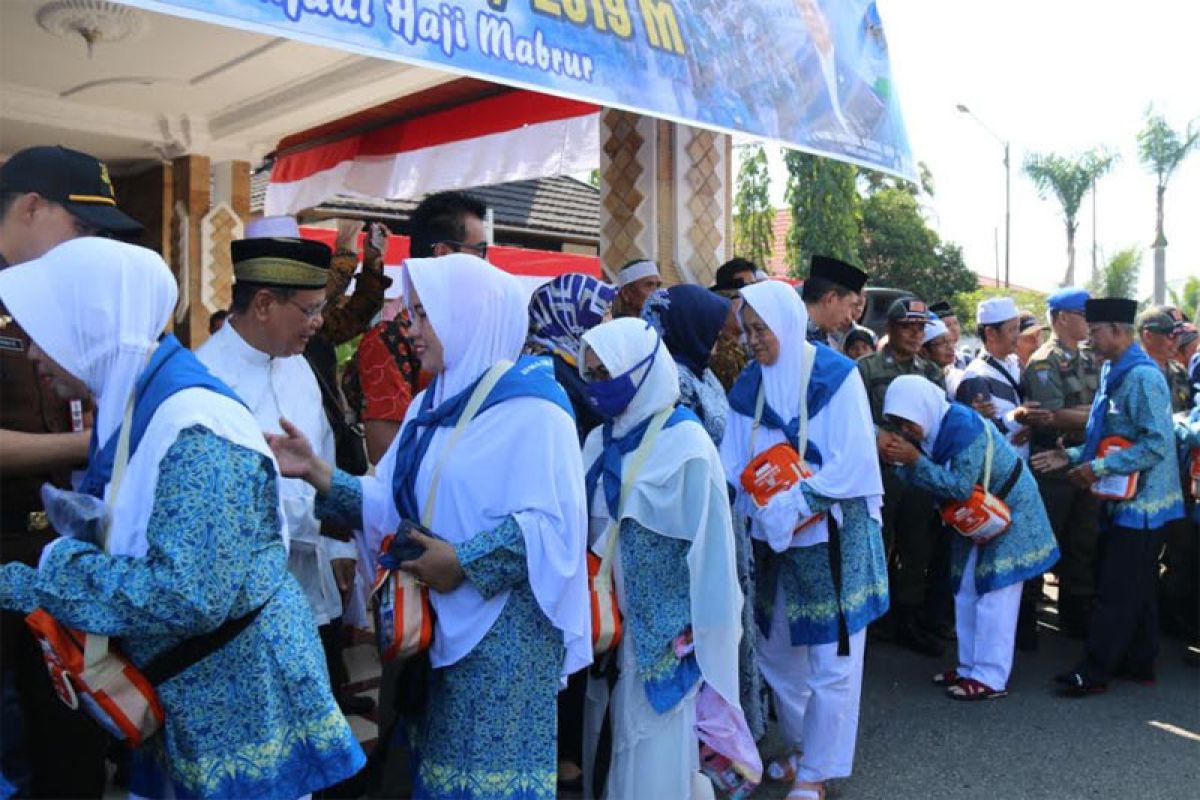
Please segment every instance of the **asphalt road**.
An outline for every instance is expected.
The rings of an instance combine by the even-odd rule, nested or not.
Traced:
[[[923,657],[884,642],[869,641],[854,776],[830,785],[830,798],[918,798],[963,800],[1005,798],[1181,798],[1200,798],[1200,669],[1183,664],[1183,643],[1164,638],[1158,664],[1159,680],[1155,688],[1115,681],[1107,694],[1079,700],[1056,697],[1051,677],[1075,664],[1082,645],[1043,628],[1038,652],[1017,654],[1009,698],[967,704],[946,699],[930,682],[931,675],[952,663]],[[753,798],[784,798],[787,787],[767,785],[756,791]]]

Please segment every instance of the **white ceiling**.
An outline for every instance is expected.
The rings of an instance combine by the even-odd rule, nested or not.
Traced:
[[[452,79],[450,75],[277,38],[134,9],[145,20],[144,32],[134,40],[97,44],[90,61],[83,38],[61,38],[42,29],[35,19],[47,0],[0,0],[0,157],[30,145],[58,143],[86,150],[120,167],[192,152],[222,159],[258,160],[285,136]]]

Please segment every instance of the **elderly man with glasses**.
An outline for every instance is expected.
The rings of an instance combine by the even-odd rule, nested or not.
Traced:
[[[326,287],[332,254],[328,245],[295,238],[252,238],[232,242],[231,247],[235,284],[228,322],[196,351],[196,356],[246,404],[265,433],[281,433],[280,418],[285,418],[304,432],[323,459],[335,459],[334,434],[323,408],[321,391],[314,372],[302,354],[310,340],[322,326],[326,300]],[[314,514],[315,491],[303,481],[282,478],[279,489],[290,538],[289,569],[303,587],[320,632],[335,694],[346,680],[346,670],[340,659],[339,632],[344,596],[355,582],[356,548],[352,541],[338,541],[322,535],[322,528]]]

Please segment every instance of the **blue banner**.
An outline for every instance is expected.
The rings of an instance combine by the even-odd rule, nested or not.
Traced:
[[[887,43],[875,3],[868,0],[314,0],[122,0],[127,4],[379,57],[438,68],[715,129],[746,134],[914,179],[915,169],[890,68]]]

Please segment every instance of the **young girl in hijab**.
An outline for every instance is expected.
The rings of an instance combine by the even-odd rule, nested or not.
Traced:
[[[535,290],[529,304],[529,338],[526,345],[526,353],[549,356],[553,360],[555,378],[567,393],[573,408],[581,446],[589,432],[604,421],[587,403],[578,366],[581,337],[588,330],[611,318],[611,307],[617,291],[614,287],[586,274],[573,273],[559,276]]]
[[[727,322],[732,306],[730,300],[696,285],[682,284],[655,292],[646,302],[641,316],[656,328],[677,366],[680,380],[680,402],[696,414],[718,447],[723,436],[728,408],[725,390],[708,366],[718,339]]]
[[[1013,514],[1010,529],[980,547],[959,534],[953,540],[951,574],[955,589],[958,666],[933,677],[952,699],[972,701],[1005,697],[1012,664],[1015,634],[1023,581],[1045,572],[1058,560],[1059,552],[1034,478],[1004,437],[972,409],[948,401],[943,390],[921,376],[901,376],[892,382],[885,396],[883,412],[903,431],[903,437],[887,433],[880,443],[883,458],[902,467],[897,471],[902,480],[931,492],[943,502],[966,501],[982,479],[989,439],[992,447],[991,492],[999,492],[1016,469],[1019,473],[1004,499]]]
[[[612,696],[613,752],[606,793],[613,800],[693,798],[693,785],[707,785],[700,773],[695,707],[702,680],[729,708],[738,709],[737,647],[742,600],[736,579],[729,507],[718,453],[694,414],[678,405],[679,379],[674,363],[653,328],[640,319],[621,319],[596,327],[583,336],[584,372],[595,408],[610,421],[590,435],[584,448],[594,553],[613,551],[613,575],[623,619],[623,635],[617,656],[621,671]]]
[[[428,520],[436,539],[414,532],[410,537],[425,548],[424,554],[399,566],[428,585],[436,622],[429,654],[433,669],[426,710],[417,735],[415,795],[432,798],[554,798],[556,791],[555,699],[560,679],[589,664],[591,656],[585,557],[586,512],[580,451],[567,397],[555,381],[548,359],[522,356],[487,392],[476,416],[456,434],[455,428],[474,391],[498,363],[519,357],[528,327],[527,309],[516,280],[473,255],[456,254],[434,259],[409,259],[402,270],[413,323],[410,334],[423,367],[436,375],[429,387],[413,400],[400,431],[371,478],[355,478],[316,459],[302,436],[287,424],[288,436],[271,438],[285,474],[306,478],[318,489],[318,515],[331,516],[362,530],[369,550],[378,552],[382,537],[396,531],[402,520]]]
[[[749,517],[756,569],[755,616],[760,637],[757,647],[762,675],[775,693],[781,730],[791,754],[768,768],[770,778],[794,781],[789,798],[822,798],[826,781],[851,775],[857,730],[866,626],[888,610],[887,568],[880,530],[882,483],[875,460],[862,457],[874,447],[872,423],[866,393],[853,362],[825,346],[806,343],[807,313],[797,293],[781,282],[765,282],[742,289],[741,321],[755,359],[739,378],[730,394],[731,410],[720,452],[728,481],[737,490],[733,513]],[[742,472],[756,455],[781,442],[792,446],[816,472],[759,507],[741,483]]]
[[[176,305],[175,279],[161,258],[149,250],[106,239],[80,238],[60,245],[41,258],[0,272],[0,300],[32,337],[31,359],[64,399],[94,396],[98,411],[81,494],[50,492],[46,508],[62,536],[46,548],[37,571],[13,562],[0,568],[0,607],[27,612],[40,607],[71,628],[120,639],[122,652],[142,669],[180,644],[216,630],[235,630],[230,639],[155,687],[166,716],[160,732],[134,752],[132,793],[148,797],[297,798],[343,780],[361,769],[365,759],[330,691],[322,650],[305,595],[287,570],[287,544],[281,518],[277,468],[252,415],[231,390],[215,379],[172,335],[159,338]],[[126,435],[128,459],[117,455]]]

